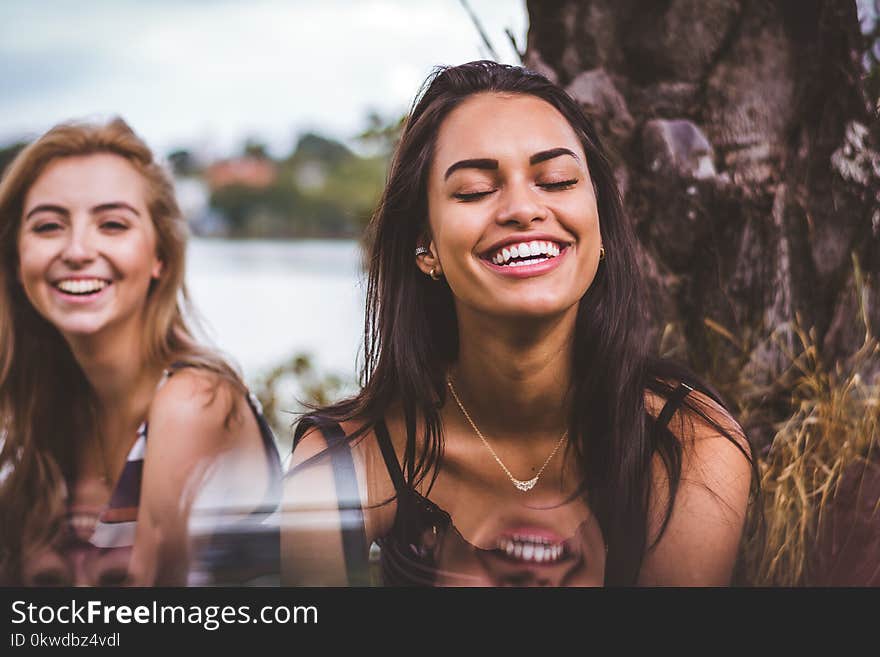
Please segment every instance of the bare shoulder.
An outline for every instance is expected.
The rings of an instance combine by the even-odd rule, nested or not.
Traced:
[[[751,451],[743,430],[729,412],[707,395],[692,389],[666,425],[681,445],[680,473],[670,473],[659,453],[653,460],[648,526],[649,549],[646,554],[640,581],[649,584],[721,585],[729,582],[746,516],[752,480]],[[654,417],[658,416],[666,402],[662,396],[646,393],[646,410]]]
[[[297,440],[290,457],[288,469],[291,470],[308,462],[314,462],[315,458],[328,453],[330,442],[322,427],[317,424],[311,424]],[[340,426],[347,437],[352,435],[356,429],[353,421],[341,422]],[[349,448],[354,448],[354,443],[349,443]]]
[[[132,558],[138,572],[137,581],[178,583],[185,580],[189,514],[194,509],[251,510],[261,502],[269,484],[264,448],[258,426],[252,413],[246,411],[247,401],[239,388],[219,374],[194,368],[184,368],[176,371],[156,392],[149,410],[148,429],[134,552]]]
[[[751,455],[750,446],[742,428],[729,411],[711,397],[700,391],[689,389],[687,394],[669,419],[667,426],[670,431],[679,441],[684,451],[710,458],[731,456],[735,453],[747,463]],[[668,399],[651,391],[645,391],[645,406],[649,415],[658,419]]]
[[[250,415],[244,412],[247,403],[241,390],[226,378],[214,372],[192,367],[180,369],[167,379],[157,392],[150,409],[150,426],[171,424],[189,429],[194,437],[205,434],[238,434]]]
[[[341,421],[339,425],[347,441],[347,448],[359,458],[371,461],[381,454],[374,427],[368,425],[362,420],[355,418],[349,420]],[[307,462],[314,462],[316,457],[329,453],[330,442],[323,428],[317,424],[311,424],[303,433],[297,441],[290,458],[288,470],[291,470]],[[392,441],[397,452],[402,451],[403,446],[398,446],[393,436]]]
[[[314,425],[307,428],[297,442],[289,460],[285,480],[285,496],[288,506],[337,507],[339,503],[340,484],[337,478],[349,471],[335,467],[334,460],[338,454],[335,450],[345,450],[350,453],[355,477],[351,483],[356,487],[359,497],[357,504],[363,509],[366,533],[370,540],[387,532],[393,522],[396,504],[384,504],[393,499],[395,492],[381,453],[374,428],[365,426],[363,421],[357,418],[339,423],[346,438],[344,444],[331,443],[321,426]]]

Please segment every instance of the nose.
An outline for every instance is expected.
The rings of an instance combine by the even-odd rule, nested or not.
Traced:
[[[501,225],[516,225],[525,227],[536,221],[544,221],[548,215],[548,209],[541,199],[538,192],[529,181],[524,180],[520,181],[509,181],[500,191],[502,201],[499,208],[496,220]]]
[[[87,226],[78,225],[74,224],[68,234],[61,255],[62,260],[68,265],[75,268],[85,265],[93,261],[96,256],[96,251],[91,234]]]

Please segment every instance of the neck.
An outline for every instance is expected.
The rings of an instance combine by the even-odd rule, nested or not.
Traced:
[[[572,369],[571,361],[577,306],[562,315],[530,321],[488,317],[458,308],[459,357],[450,372],[459,397],[483,433],[498,438],[516,438],[545,434],[550,437],[561,435],[567,425],[568,401]]]
[[[146,413],[162,370],[161,366],[149,367],[143,356],[143,332],[138,324],[131,323],[127,326],[111,327],[97,335],[68,337],[68,343],[76,360],[95,394],[102,419],[112,426],[119,425],[120,429],[134,422],[139,423]]]

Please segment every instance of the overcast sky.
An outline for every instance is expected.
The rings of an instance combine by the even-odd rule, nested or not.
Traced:
[[[0,144],[37,135],[63,119],[122,115],[160,153],[182,145],[224,154],[238,148],[248,135],[266,141],[276,153],[287,153],[297,134],[311,128],[343,139],[361,130],[367,110],[374,109],[390,116],[403,113],[433,65],[459,63],[487,56],[477,31],[458,0],[1,0],[0,5]],[[470,0],[503,61],[515,63],[517,58],[503,30],[509,27],[523,46],[528,25],[524,0]]]

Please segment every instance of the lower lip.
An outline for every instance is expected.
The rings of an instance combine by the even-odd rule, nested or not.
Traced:
[[[506,266],[496,264],[482,257],[481,260],[489,269],[501,275],[513,278],[528,278],[542,275],[551,271],[558,267],[569,251],[570,247],[566,247],[560,251],[559,255],[541,262],[529,265],[513,266],[508,265]]]
[[[86,295],[76,295],[67,293],[54,286],[52,286],[53,291],[57,298],[58,298],[69,304],[84,305],[94,302],[103,298],[112,285],[113,284],[109,284],[97,292]]]

